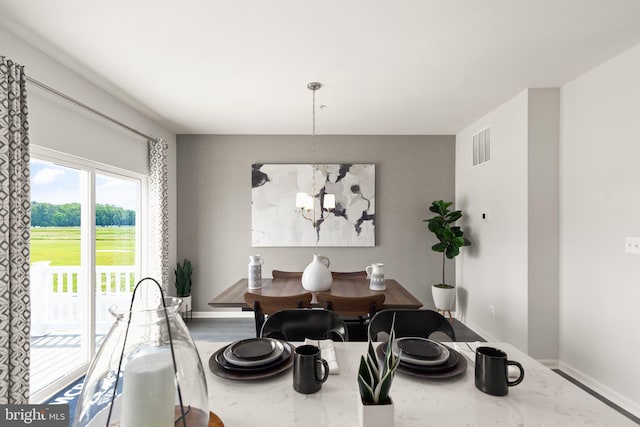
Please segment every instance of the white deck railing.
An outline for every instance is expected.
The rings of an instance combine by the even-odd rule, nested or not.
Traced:
[[[43,335],[52,330],[71,329],[77,329],[81,326],[81,322],[86,321],[79,302],[81,293],[86,291],[86,281],[82,276],[82,269],[78,266],[50,266],[48,260],[31,264],[31,301],[32,315],[31,336]],[[107,331],[115,320],[108,310],[112,305],[125,305],[129,303],[137,280],[136,266],[96,266],[96,286],[98,290],[96,297],[96,329]]]

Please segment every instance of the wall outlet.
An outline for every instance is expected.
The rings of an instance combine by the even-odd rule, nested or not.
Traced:
[[[640,238],[638,237],[626,237],[625,240],[625,252],[631,254],[640,254]]]
[[[491,315],[494,316],[495,316],[495,306],[491,304],[490,306],[489,304],[489,310]]]
[[[489,211],[485,211],[481,213],[481,217],[483,221],[489,221],[490,219],[490,213]]]

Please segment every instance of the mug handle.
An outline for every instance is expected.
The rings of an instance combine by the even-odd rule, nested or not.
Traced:
[[[372,271],[372,266],[370,265],[368,266],[366,266],[365,270],[367,274],[367,278],[371,277]]]
[[[329,369],[328,362],[324,359],[319,358],[316,362],[322,364],[323,366],[323,376],[322,378],[318,378],[318,371],[316,368],[316,381],[320,383],[324,383],[327,379],[329,374]]]
[[[516,366],[520,370],[520,374],[518,378],[516,380],[512,381],[507,381],[508,386],[513,386],[517,385],[522,382],[522,381],[524,377],[524,370],[522,366],[519,362],[507,360],[507,365],[511,365]]]

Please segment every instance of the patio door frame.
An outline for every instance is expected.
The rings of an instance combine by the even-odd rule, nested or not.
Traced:
[[[139,278],[145,277],[148,273],[148,229],[146,220],[148,216],[148,176],[138,173],[100,163],[31,144],[30,150],[32,158],[53,163],[82,171],[86,175],[81,185],[81,259],[81,277],[86,277],[90,286],[79,288],[79,298],[83,299],[80,330],[87,339],[81,339],[81,349],[85,362],[42,389],[30,395],[30,403],[40,403],[61,389],[71,384],[86,373],[90,363],[98,350],[95,345],[96,333],[96,213],[95,205],[96,195],[96,174],[105,175],[123,179],[140,180],[140,202],[139,215],[136,219],[136,260],[139,264]]]

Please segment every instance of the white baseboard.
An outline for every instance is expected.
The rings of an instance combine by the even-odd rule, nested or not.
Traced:
[[[550,369],[559,369],[560,364],[559,360],[555,359],[536,359],[539,363],[543,364],[546,367]]]
[[[484,330],[472,321],[467,320],[464,324],[487,341],[492,342],[499,342],[501,341]]]
[[[195,318],[253,318],[254,316],[253,312],[247,311],[233,310],[235,311],[218,311],[192,312],[192,317]]]
[[[580,382],[595,392],[636,416],[640,418],[640,404],[605,385],[588,375],[563,362],[559,362],[559,369],[576,380]]]

